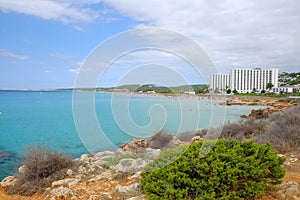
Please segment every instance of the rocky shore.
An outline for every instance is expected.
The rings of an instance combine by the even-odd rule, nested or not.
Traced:
[[[290,107],[300,105],[300,98],[295,99],[293,98],[283,98],[277,99],[279,98],[261,97],[254,97],[250,96],[244,97],[237,97],[233,96],[233,97],[228,98],[226,102],[225,102],[221,104],[229,106],[234,105],[238,105],[259,106],[269,106],[266,108],[255,110],[254,108],[249,115],[243,115],[240,117],[245,118],[254,118],[259,119],[266,118],[271,114],[277,112],[282,112]]]
[[[160,149],[149,148],[148,140],[136,139],[131,142],[124,145],[115,152],[106,151],[93,154],[85,154],[74,160],[76,163],[76,167],[72,169],[68,169],[63,179],[52,182],[51,187],[47,188],[42,194],[36,194],[31,197],[24,197],[15,195],[9,196],[3,191],[15,182],[15,177],[11,176],[6,178],[1,182],[0,199],[3,200],[18,199],[23,200],[27,199],[64,200],[121,200],[125,199],[130,200],[144,200],[146,198],[141,189],[140,180],[140,174],[145,166],[161,153]],[[286,176],[278,191],[269,196],[262,198],[263,200],[272,199],[287,199],[300,200],[300,174],[298,170],[300,166],[300,161],[298,156],[292,153],[278,156],[286,156],[285,168],[288,170]],[[178,141],[178,138],[174,137],[172,142],[177,145],[186,144],[186,142]],[[196,142],[202,140],[199,136],[195,136],[191,142]],[[19,172],[22,173],[23,167],[20,167]]]

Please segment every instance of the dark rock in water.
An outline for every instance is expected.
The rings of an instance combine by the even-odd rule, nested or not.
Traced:
[[[13,153],[3,150],[0,150],[0,164],[2,164],[12,159],[14,155],[13,154]]]

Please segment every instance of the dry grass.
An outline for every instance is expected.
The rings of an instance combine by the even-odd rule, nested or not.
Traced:
[[[300,151],[300,106],[297,106],[289,108],[282,113],[279,112],[271,114],[268,118],[262,119],[249,119],[245,121],[225,125],[222,130],[220,137],[223,138],[234,138],[242,141],[249,140],[249,139],[261,144],[269,142],[272,146],[275,149],[281,153],[285,153],[293,150]]]
[[[159,131],[159,132],[152,136],[149,140],[149,147],[155,149],[162,149],[170,143],[170,142],[173,138],[173,136],[169,134],[164,131]]]
[[[63,178],[65,175],[67,170],[73,166],[73,162],[71,157],[62,154],[57,152],[53,152],[45,148],[41,147],[34,147],[29,150],[27,155],[24,160],[24,171],[15,175],[16,179],[16,183],[12,186],[5,189],[10,194],[18,194],[28,196],[33,195],[34,193],[43,191],[46,188],[50,186],[53,181]]]

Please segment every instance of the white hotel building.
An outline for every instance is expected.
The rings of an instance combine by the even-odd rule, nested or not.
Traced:
[[[212,90],[227,91],[225,90],[229,88],[232,90],[236,89],[239,93],[245,93],[249,92],[250,93],[254,90],[258,92],[268,89],[266,87],[268,83],[272,83],[274,85],[274,89],[278,87],[278,70],[277,68],[267,69],[255,68],[253,69],[232,69],[230,74],[212,74],[211,77],[211,83],[210,87]]]

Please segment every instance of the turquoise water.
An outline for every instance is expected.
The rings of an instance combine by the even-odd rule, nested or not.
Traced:
[[[78,134],[73,117],[72,110],[72,92],[68,91],[58,92],[42,92],[0,91],[0,155],[3,150],[7,156],[0,157],[0,179],[15,172],[22,156],[28,146],[44,144],[50,148],[58,150],[76,157],[88,151],[81,139],[83,132]],[[155,97],[139,95],[132,96],[128,102],[128,95],[120,95],[115,101],[116,105],[122,105],[128,103],[129,114],[136,126],[144,127],[151,123],[151,118],[148,112],[153,105],[161,105],[164,110],[159,110],[153,116],[159,118],[163,116],[167,117],[162,129],[174,134],[181,131],[186,131],[198,128],[208,128],[212,116],[211,111],[213,106],[216,114],[216,118],[221,117],[216,120],[219,124],[230,122],[238,121],[241,114],[247,114],[253,109],[259,108],[258,107],[242,106],[233,106],[227,107],[225,120],[221,118],[225,107],[218,105],[218,102],[213,102],[207,99],[194,100],[186,99],[182,102],[177,98],[171,98]],[[130,141],[133,135],[123,128],[117,125],[114,117],[121,118],[128,115],[121,110],[113,114],[112,108],[111,93],[96,93],[95,102],[95,107],[97,119],[101,128],[110,141],[117,147],[125,143]],[[105,141],[99,142],[93,150],[98,151],[106,150]],[[153,133],[148,133],[145,131],[153,129],[142,129],[139,136],[145,137]],[[196,126],[193,119],[200,119]],[[88,119],[80,119],[88,122]],[[89,122],[85,125],[89,127]]]

